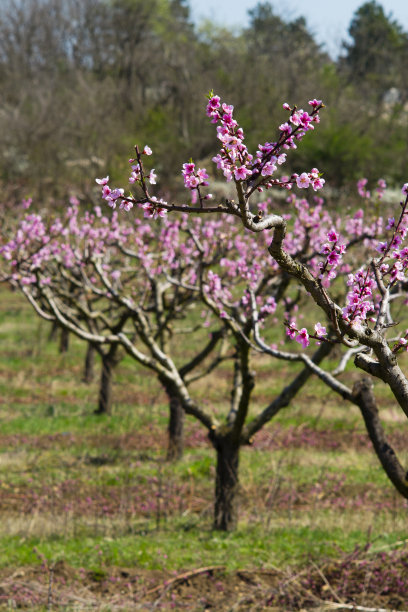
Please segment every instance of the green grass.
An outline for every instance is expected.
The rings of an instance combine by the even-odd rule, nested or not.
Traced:
[[[221,565],[229,571],[246,567],[261,567],[266,568],[338,556],[343,551],[349,552],[369,541],[367,530],[351,530],[345,537],[341,527],[327,529],[318,527],[311,529],[307,526],[273,527],[264,532],[261,525],[243,526],[235,533],[218,533],[206,528],[193,526],[187,521],[178,521],[176,525],[156,531],[153,527],[142,532],[114,538],[82,535],[76,538],[51,537],[46,540],[37,538],[1,537],[0,543],[3,553],[0,563],[1,568],[11,564],[16,566],[38,564],[37,550],[52,563],[62,560],[76,568],[84,567],[94,570],[112,566],[175,570],[180,568]],[[407,534],[402,530],[391,534],[384,534],[375,539],[375,549],[392,548]]]

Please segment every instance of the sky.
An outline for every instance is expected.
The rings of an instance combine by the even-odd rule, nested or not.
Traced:
[[[306,18],[309,28],[319,43],[324,43],[326,49],[334,59],[338,54],[340,49],[341,41],[347,39],[347,30],[353,15],[357,8],[363,4],[366,0],[272,0],[271,3],[277,14],[287,20],[291,20],[302,15]],[[209,19],[220,25],[226,25],[230,27],[242,27],[248,24],[247,10],[258,4],[258,0],[189,0],[193,19],[197,24],[202,19]],[[408,32],[408,0],[384,0],[378,2],[383,6],[386,16],[390,15],[401,24],[404,30]]]

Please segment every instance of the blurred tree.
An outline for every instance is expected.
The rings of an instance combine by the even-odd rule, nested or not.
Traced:
[[[368,94],[381,101],[386,91],[393,87],[406,91],[406,86],[401,83],[401,67],[406,62],[408,47],[408,36],[399,23],[385,14],[383,7],[374,0],[365,3],[355,12],[349,28],[350,42],[343,42],[345,56],[340,60],[340,65],[350,81],[356,83],[364,89],[364,95]]]
[[[366,2],[357,11],[350,26],[351,42],[344,44],[345,55],[336,64],[317,43],[304,18],[286,19],[268,2],[260,2],[250,11],[248,28],[234,31],[208,22],[196,29],[191,20],[188,0],[48,0],[3,0],[0,4],[0,85],[3,97],[0,112],[0,182],[16,199],[29,193],[44,201],[60,200],[67,190],[90,200],[94,194],[93,178],[102,164],[114,178],[123,181],[127,174],[126,153],[135,142],[151,144],[162,189],[174,191],[181,182],[180,168],[194,150],[198,160],[209,161],[215,152],[210,129],[202,112],[206,93],[212,88],[239,108],[239,120],[249,135],[247,145],[253,149],[266,132],[272,141],[282,117],[280,103],[320,97],[329,106],[324,128],[302,152],[301,163],[322,165],[329,181],[338,184],[370,171],[404,181],[406,147],[406,114],[404,105],[408,99],[408,34],[374,2]],[[374,153],[374,144],[386,151],[381,160]]]

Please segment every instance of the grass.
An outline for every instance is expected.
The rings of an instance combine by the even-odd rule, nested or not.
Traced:
[[[51,564],[62,561],[70,566],[108,575],[117,567],[131,567],[152,571],[172,572],[200,566],[223,566],[228,573],[243,568],[266,568],[298,566],[346,554],[370,544],[373,551],[398,549],[406,539],[406,502],[393,490],[373,453],[358,410],[333,396],[314,378],[290,408],[284,410],[256,436],[253,447],[243,447],[240,460],[240,524],[235,534],[218,533],[211,530],[215,454],[198,423],[187,417],[184,458],[174,466],[165,463],[167,399],[154,378],[126,357],[119,365],[115,376],[113,415],[94,416],[98,386],[97,381],[89,385],[80,381],[85,347],[72,337],[68,354],[59,354],[56,343],[48,341],[49,328],[37,319],[19,295],[1,289],[3,310],[0,316],[0,397],[0,568],[40,567],[42,554]],[[266,405],[280,389],[283,379],[290,373],[287,364],[278,363],[271,372],[266,361],[256,359],[259,381],[252,412]],[[402,461],[408,464],[408,447],[401,420],[383,386],[379,385],[383,420]],[[225,364],[223,374],[197,385],[197,395],[219,414],[225,408],[229,365]]]
[[[61,536],[50,536],[46,538],[10,536],[1,538],[3,554],[9,564],[18,566],[38,563],[37,550],[53,563],[62,560],[74,567],[94,570],[111,566],[174,570],[182,568],[216,565],[221,565],[231,572],[244,567],[243,560],[252,560],[248,567],[261,567],[265,568],[302,562],[306,559],[318,560],[322,558],[335,557],[339,554],[338,540],[342,538],[342,526],[326,528],[295,525],[288,527],[273,527],[263,532],[257,524],[244,527],[232,534],[218,533],[196,527],[191,527],[187,521],[179,521],[175,527],[165,528],[157,532],[154,527],[141,532],[117,537],[88,535],[84,533],[68,540]],[[347,534],[345,548],[350,551],[363,542],[367,542],[367,530],[354,529]],[[380,548],[395,545],[395,539],[385,535],[374,543]],[[7,565],[3,560],[1,566]]]

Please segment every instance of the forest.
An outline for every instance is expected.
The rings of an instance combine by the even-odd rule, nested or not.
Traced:
[[[408,93],[404,78],[408,57],[408,32],[375,1],[363,2],[354,14],[338,57],[333,60],[317,42],[304,17],[286,20],[273,3],[260,2],[249,12],[249,25],[238,31],[192,20],[186,0],[5,0],[0,7],[0,78],[3,102],[0,114],[0,174],[3,194],[0,210],[0,389],[0,609],[61,610],[350,610],[389,612],[408,609],[407,499],[408,335],[408,176],[406,172]]]
[[[325,123],[290,162],[297,171],[303,164],[322,166],[331,188],[344,189],[362,176],[373,179],[384,178],[397,183],[404,181],[407,136],[408,64],[408,33],[375,2],[364,2],[355,13],[349,27],[350,42],[345,43],[337,60],[331,59],[316,42],[304,18],[286,22],[270,3],[260,3],[250,11],[249,27],[236,33],[206,23],[195,27],[190,20],[188,3],[182,0],[65,0],[3,0],[0,9],[0,78],[2,97],[0,120],[0,176],[6,199],[33,196],[42,202],[64,199],[68,191],[88,202],[93,195],[93,176],[101,172],[120,179],[126,171],[125,159],[136,137],[156,150],[157,169],[169,189],[176,189],[182,163],[192,155],[202,161],[214,155],[214,139],[201,111],[210,88],[239,109],[238,119],[248,134],[250,147],[256,146],[264,134],[273,133],[280,121],[281,102],[293,103],[317,97],[326,101]]]

